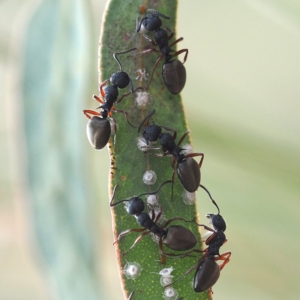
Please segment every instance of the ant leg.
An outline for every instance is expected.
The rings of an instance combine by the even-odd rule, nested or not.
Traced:
[[[128,300],[131,300],[133,298],[135,291],[134,291],[130,293]]]
[[[92,110],[83,110],[84,115],[88,118],[91,119],[91,115],[90,117],[89,114],[97,116],[100,116],[100,113],[97,112]]]
[[[146,232],[145,232],[140,235],[135,241],[133,244],[126,252],[125,252],[121,254],[126,255],[131,249],[132,251],[132,249],[137,243],[141,241],[142,238],[150,233],[150,231]],[[145,230],[144,228],[143,230]]]
[[[152,43],[153,46],[156,46],[157,44],[155,41],[151,39],[148,35],[144,34],[142,35],[151,43]]]
[[[186,158],[191,157],[201,156],[201,158],[198,164],[199,165],[199,169],[201,168],[203,161],[204,157],[204,153],[193,153],[189,154],[185,156]]]
[[[103,87],[103,86],[107,85],[108,80],[105,80],[100,86],[99,88],[100,92],[100,94],[103,96],[101,97],[105,97],[105,93]],[[100,102],[103,103],[103,101]],[[94,97],[95,99],[95,96]]]
[[[192,222],[195,220],[187,220],[183,218],[179,217],[175,217],[173,218],[172,218],[167,221],[166,222],[162,227],[163,228],[164,228],[174,221],[183,221],[188,222]]]
[[[162,207],[159,208],[161,209],[157,216],[155,216],[155,211],[156,210],[152,209],[152,221],[155,223],[157,223],[160,218],[162,214]]]
[[[177,146],[179,146],[185,138],[190,132],[190,130],[189,130],[185,132],[179,141],[178,140]]]
[[[203,253],[207,251],[203,250],[193,249],[191,250],[190,250],[183,254],[179,254],[169,253],[164,252],[162,255],[167,257],[171,256],[169,257],[175,257],[180,258],[178,259],[184,258],[191,255],[191,254],[195,252],[196,253]]]
[[[121,54],[125,54],[135,50],[137,50],[137,48],[132,48],[130,49],[125,51],[113,53],[113,56],[115,60],[116,60],[119,65],[120,69],[121,72],[122,70],[122,66],[118,58],[117,59],[117,55]]]
[[[165,129],[165,130],[173,132],[173,137],[172,135],[173,140],[175,140],[177,136],[177,131],[171,128],[164,126],[160,126],[160,127]]]
[[[209,236],[205,241],[205,244],[209,246],[214,240],[217,234],[216,233],[215,231],[214,233]]]
[[[138,56],[148,53],[153,52],[160,52],[160,51],[154,48],[151,48],[147,49],[135,55]]]
[[[184,37],[179,38],[169,45],[170,48],[179,42],[180,42],[184,39],[183,38]]]
[[[131,91],[129,92],[124,94],[120,99],[115,102],[116,104],[121,102],[124,98],[136,92],[137,90],[142,89],[144,88],[142,87],[138,87],[135,89],[133,89],[133,87],[131,79],[130,80],[130,87]]]
[[[168,36],[168,40],[172,39],[172,38],[174,35],[174,33],[169,27],[165,26],[163,27],[167,30],[166,31],[170,32],[170,35]]]
[[[93,95],[93,97],[94,99],[102,104],[105,102],[99,97],[97,95]]]
[[[149,87],[153,77],[154,72],[158,65],[161,60],[163,59],[164,55],[160,55],[155,64],[154,65],[150,78],[149,82],[146,88],[147,91]]]
[[[118,202],[113,204],[112,202],[113,202],[117,188],[118,188],[118,185],[116,185],[113,190],[112,196],[110,202],[110,207],[114,206],[121,202],[122,201],[118,201]]]
[[[197,268],[201,261],[201,259],[200,259],[197,264],[192,267],[188,270],[181,276],[171,283],[165,286],[165,288],[172,285],[177,282],[190,273],[195,269]]]
[[[120,113],[123,113],[126,119],[128,124],[134,128],[137,128],[129,122],[128,117],[129,115],[127,114],[129,113],[123,110],[118,110],[114,108],[113,107],[112,111]]]
[[[224,253],[220,255],[222,256],[215,258],[216,262],[218,260],[224,260],[224,261],[220,266],[220,270],[222,270],[225,266],[228,262],[229,264],[231,253],[232,252],[226,252]]]
[[[119,234],[117,239],[118,240],[114,241],[113,245],[117,243],[122,237],[130,233],[131,232],[142,232],[148,229],[144,228],[132,228],[134,229],[129,229],[124,231]]]
[[[211,228],[203,224],[199,224],[194,220],[193,220],[196,225],[198,226],[202,226],[203,227],[208,231],[214,232],[216,231]]]
[[[185,63],[188,55],[188,49],[184,49],[180,50],[176,52],[173,54],[172,53],[172,57],[174,57],[180,55],[180,54],[185,52],[184,60],[183,61],[183,65]]]

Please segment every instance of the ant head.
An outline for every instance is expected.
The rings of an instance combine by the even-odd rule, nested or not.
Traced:
[[[160,126],[153,124],[151,125],[149,125],[146,127],[145,128],[142,135],[143,137],[146,141],[147,145],[151,142],[157,141],[160,135],[162,130]]]
[[[161,21],[160,17],[167,19],[170,19],[170,17],[166,16],[161,13],[157,11],[152,9],[148,9],[147,12],[148,13],[145,18],[142,19],[137,27],[136,32],[139,32],[141,29],[142,25],[148,31],[154,31],[160,28],[162,24],[162,19]]]
[[[139,197],[134,197],[130,199],[128,205],[126,205],[126,210],[128,214],[133,215],[137,215],[144,211],[144,205],[145,207],[143,200]]]
[[[145,28],[148,32],[149,32],[157,30],[162,24],[162,22],[158,15],[151,14],[147,14],[147,16],[142,19],[137,26],[136,31],[137,32],[142,31],[140,30],[144,31]]]
[[[219,214],[207,214],[207,218],[209,218],[213,227],[216,231],[223,231],[223,233],[226,229],[226,223],[222,216]]]
[[[149,32],[154,31],[161,27],[162,25],[162,21],[159,17],[159,15],[155,14],[147,14],[147,17],[144,19],[143,24],[143,25]]]

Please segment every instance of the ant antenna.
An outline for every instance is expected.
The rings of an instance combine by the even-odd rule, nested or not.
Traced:
[[[172,183],[174,181],[170,180],[168,180],[164,182],[158,187],[159,188],[155,191],[151,192],[143,193],[137,196],[138,197],[145,195],[150,195],[157,194],[161,188],[163,186],[168,183]]]
[[[214,205],[216,206],[218,210],[218,214],[220,215],[220,210],[217,204],[213,198],[212,197],[210,193],[207,189],[208,188],[206,188],[202,185],[200,184],[199,186],[206,191]]]
[[[130,293],[128,300],[131,300],[132,299],[135,292],[134,290],[132,293],[131,291],[131,295]]]
[[[138,133],[139,133],[142,126],[145,121],[147,120],[147,125],[146,125],[147,127],[149,123],[149,119],[154,115],[155,111],[155,108],[141,123],[138,129]]]
[[[117,203],[112,204],[112,202],[115,196],[116,191],[118,187],[118,185],[116,185],[113,190],[112,196],[110,202],[110,206],[115,206],[116,204]]]
[[[134,50],[137,50],[137,48],[133,48],[122,52],[114,53],[113,54],[114,59],[116,60],[119,65],[120,69],[121,72],[122,70],[122,66],[118,58],[117,59],[117,55],[121,54],[125,54]]]
[[[150,195],[157,194],[163,185],[167,184],[168,183],[172,183],[172,181],[170,180],[163,182],[158,188],[156,191],[150,192],[142,193],[139,195],[135,197],[138,198],[141,196],[146,195]],[[112,202],[114,198],[116,190],[118,187],[118,185],[117,184],[114,188],[112,197],[110,202],[110,206],[112,207],[118,205],[118,204],[124,202],[132,200],[130,199],[124,199],[117,202],[113,203]]]
[[[151,13],[155,15],[157,15],[166,19],[170,19],[171,18],[153,9],[147,9],[146,13],[147,11],[147,13]]]

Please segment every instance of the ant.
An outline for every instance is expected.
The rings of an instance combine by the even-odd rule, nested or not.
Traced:
[[[149,125],[149,119],[154,115],[155,111],[154,109],[142,122],[138,129],[139,133],[142,126],[146,121],[146,125],[142,135],[145,140],[147,145],[151,142],[157,141],[158,139],[162,147],[163,153],[157,156],[164,156],[169,155],[173,156],[172,163],[173,173],[172,177],[172,181],[174,184],[175,166],[176,160],[177,162],[176,169],[178,177],[181,183],[185,190],[189,192],[194,192],[199,188],[201,176],[200,171],[204,157],[204,153],[193,153],[186,155],[181,153],[184,149],[179,147],[179,146],[190,131],[187,131],[176,144],[175,141],[177,133],[174,129],[168,127],[156,125],[156,124]],[[169,131],[173,131],[173,136],[169,133],[162,133],[162,129],[165,129]],[[199,163],[198,163],[192,158],[196,156],[201,156]],[[172,186],[172,192],[173,190],[173,184]]]
[[[91,110],[85,110],[83,111],[87,118],[89,118],[89,121],[87,125],[87,133],[88,139],[90,143],[95,149],[100,150],[105,147],[111,135],[111,125],[107,118],[113,119],[113,125],[115,133],[117,131],[116,120],[112,116],[112,112],[119,112],[124,114],[129,124],[134,127],[128,120],[128,114],[126,111],[120,110],[115,109],[113,105],[122,101],[124,97],[125,97],[139,89],[142,89],[142,87],[135,88],[134,90],[132,81],[128,74],[122,70],[122,66],[117,56],[118,55],[127,53],[136,50],[136,48],[133,48],[126,51],[115,53],[112,55],[119,65],[120,69],[121,70],[116,72],[111,75],[109,80],[111,85],[107,86],[108,80],[105,80],[100,86],[100,93],[104,100],[97,96],[98,95],[93,95],[93,98],[97,101],[101,103],[100,110],[102,111],[98,112]],[[122,89],[128,87],[126,86],[130,85],[130,92],[125,94],[117,101],[118,95],[119,94],[118,89]]]
[[[152,211],[152,216],[150,219],[149,213],[143,212],[145,206],[143,201],[140,197],[143,195],[150,195],[157,194],[163,185],[173,182],[169,180],[161,184],[156,191],[143,193],[137,196],[131,198],[118,201],[119,202],[112,203],[115,196],[116,188],[119,186],[115,186],[110,204],[111,207],[115,206],[123,202],[130,202],[126,207],[127,212],[135,217],[137,222],[143,229],[139,228],[131,229],[121,232],[114,243],[118,242],[122,237],[132,232],[143,232],[135,241],[133,244],[123,255],[127,254],[143,237],[151,233],[159,237],[159,247],[160,253],[164,256],[177,256],[176,254],[170,253],[165,253],[163,249],[163,244],[173,250],[179,251],[190,250],[196,245],[197,241],[193,233],[186,227],[178,225],[172,225],[165,229],[171,222],[178,220],[189,222],[182,218],[173,218],[169,220],[162,226],[158,226],[157,223],[162,213],[162,209],[156,217],[153,208]]]
[[[224,219],[220,214],[220,210],[217,204],[207,189],[202,185],[199,186],[205,190],[208,194],[213,203],[216,207],[218,211],[218,214],[207,214],[207,216],[210,220],[213,228],[211,228],[205,225],[196,223],[199,226],[203,226],[207,230],[213,233],[206,239],[205,243],[208,247],[202,251],[196,250],[192,252],[204,252],[203,256],[198,260],[197,264],[192,267],[184,274],[177,279],[171,284],[173,284],[178,281],[185,276],[189,274],[192,270],[196,269],[193,286],[195,292],[202,292],[206,290],[211,288],[217,281],[220,275],[220,272],[230,260],[231,252],[226,252],[221,255],[219,251],[221,247],[227,240],[224,232],[226,229],[226,224]],[[224,262],[220,265],[215,262],[219,260]],[[181,258],[189,255],[191,251],[183,255]]]
[[[188,49],[184,49],[177,51],[171,49],[175,44],[183,40],[182,36],[169,45],[169,40],[174,36],[174,32],[172,32],[169,28],[165,27],[172,34],[168,35],[167,31],[161,28],[162,24],[160,17],[167,19],[170,19],[170,17],[166,16],[159,12],[152,9],[148,9],[147,12],[150,12],[140,22],[137,26],[136,32],[139,32],[143,26],[147,31],[152,32],[154,31],[154,40],[144,34],[144,36],[147,40],[151,42],[153,46],[158,46],[159,50],[152,48],[147,49],[140,53],[141,54],[152,52],[159,52],[161,53],[154,65],[150,80],[147,88],[147,90],[149,86],[153,77],[154,72],[158,65],[161,60],[165,57],[165,62],[162,67],[162,74],[164,82],[170,93],[175,94],[179,94],[185,86],[186,78],[186,70],[183,64],[184,64],[187,58],[188,54]],[[177,59],[171,59],[177,56],[181,54],[181,53],[185,53],[183,63]]]

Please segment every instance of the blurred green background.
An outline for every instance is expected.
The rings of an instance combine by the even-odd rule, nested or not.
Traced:
[[[99,152],[93,150],[87,141],[85,131],[86,121],[81,110],[96,106],[91,96],[98,91],[98,42],[104,1],[9,0],[0,2],[1,46],[0,58],[1,106],[2,116],[0,120],[1,150],[0,270],[0,299],[123,299],[118,280],[107,195],[109,160],[107,150]],[[300,2],[291,0],[274,0],[206,1],[187,0],[179,2],[178,19],[178,37],[184,36],[179,48],[189,48],[189,55],[186,65],[188,77],[183,97],[188,125],[191,130],[195,151],[206,153],[202,171],[202,183],[208,187],[220,206],[222,215],[227,219],[227,242],[222,251],[232,251],[231,263],[227,265],[214,289],[214,299],[299,299],[300,285],[299,233],[300,183],[300,134]],[[214,210],[210,202],[198,203],[201,220],[205,219],[205,214]]]

